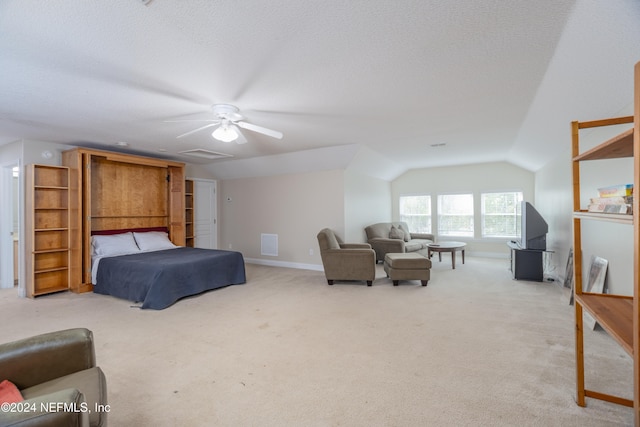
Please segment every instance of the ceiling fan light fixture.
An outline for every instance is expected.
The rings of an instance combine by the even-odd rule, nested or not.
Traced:
[[[218,140],[225,142],[231,142],[237,139],[239,135],[235,128],[225,123],[220,126],[212,132],[212,137]]]

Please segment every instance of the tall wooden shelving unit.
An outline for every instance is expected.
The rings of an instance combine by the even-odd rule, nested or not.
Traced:
[[[195,247],[195,237],[194,214],[194,181],[186,178],[185,183],[185,227],[186,241],[185,245],[188,247]]]
[[[586,406],[586,397],[594,398],[634,408],[635,425],[640,427],[640,242],[640,197],[635,193],[633,200],[633,215],[623,215],[591,213],[581,209],[580,200],[580,162],[587,161],[620,158],[633,158],[633,182],[636,193],[640,188],[640,63],[635,65],[634,84],[634,116],[616,118],[585,122],[572,122],[573,209],[574,249],[575,298],[576,370],[576,403],[581,406]],[[626,224],[633,228],[633,269],[633,296],[599,294],[583,292],[583,271],[581,227],[582,220],[611,221]],[[633,358],[634,383],[632,400],[587,389],[585,385],[584,367],[583,310],[587,311],[622,347]],[[582,129],[624,124],[633,123],[634,127],[580,154],[579,139],[579,131]]]
[[[69,290],[70,243],[69,216],[69,168],[60,166],[39,165],[31,164],[27,166],[26,183],[27,192],[26,203],[26,255],[25,265],[27,273],[26,282],[27,296],[31,297],[56,292]]]

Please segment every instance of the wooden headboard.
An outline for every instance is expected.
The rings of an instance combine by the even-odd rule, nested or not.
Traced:
[[[122,229],[102,230],[92,230],[90,235],[111,235],[124,233],[129,232],[148,232],[152,231],[169,232],[168,227],[149,227],[145,228]]]

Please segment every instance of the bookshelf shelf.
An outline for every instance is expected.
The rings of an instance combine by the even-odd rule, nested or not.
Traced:
[[[633,215],[620,214],[602,213],[582,211],[577,211],[579,212],[574,212],[574,218],[578,219],[593,220],[612,222],[625,224],[632,225],[634,222]]]
[[[573,161],[579,161],[596,160],[633,157],[634,153],[633,148],[633,139],[634,129],[632,128],[614,137],[594,148],[574,157]],[[615,120],[615,123],[608,123],[604,125],[633,123],[633,116],[628,116]]]
[[[614,295],[583,293],[576,298],[579,303],[587,311],[593,316],[598,319],[598,323],[618,342],[629,355],[633,356],[633,297]]]

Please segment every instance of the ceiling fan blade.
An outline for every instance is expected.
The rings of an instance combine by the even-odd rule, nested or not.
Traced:
[[[165,120],[162,122],[168,123],[187,122],[212,122],[219,123],[220,121],[221,120],[203,119],[185,119],[181,120]]]
[[[238,138],[233,142],[235,142],[240,145],[240,144],[244,144],[248,142],[244,135],[243,134],[237,126],[234,126],[237,133],[238,133]]]
[[[259,126],[246,122],[239,121],[234,123],[244,129],[245,129],[264,134],[278,139],[282,139],[283,135],[281,132],[276,131],[272,130]]]
[[[216,123],[212,123],[193,130],[177,136],[176,138],[181,138],[197,132],[204,129],[218,125],[217,121]]]

